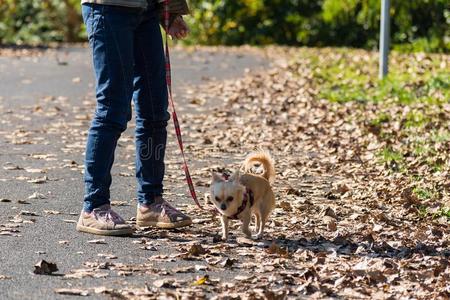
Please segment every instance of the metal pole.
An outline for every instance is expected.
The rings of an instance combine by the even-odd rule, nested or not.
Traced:
[[[388,71],[388,61],[389,51],[390,29],[390,16],[389,12],[390,8],[390,0],[382,0],[381,7],[380,33],[380,46],[379,52],[380,50],[379,65],[379,78],[382,79],[387,75]]]

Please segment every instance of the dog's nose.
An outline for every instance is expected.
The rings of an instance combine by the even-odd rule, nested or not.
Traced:
[[[220,208],[222,209],[220,210],[226,210],[226,205],[225,204],[221,204]]]

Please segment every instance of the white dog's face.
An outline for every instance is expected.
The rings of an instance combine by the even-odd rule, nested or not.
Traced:
[[[242,203],[243,199],[243,194],[245,190],[245,187],[239,183],[239,173],[237,172],[227,180],[226,180],[219,175],[220,174],[213,173],[211,185],[211,201],[221,213],[226,216],[231,216],[235,214]]]

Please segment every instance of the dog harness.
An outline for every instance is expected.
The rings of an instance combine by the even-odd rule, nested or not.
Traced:
[[[239,214],[243,212],[247,206],[248,201],[250,204],[250,208],[253,206],[254,202],[254,195],[251,189],[247,188],[246,189],[243,196],[243,201],[241,205],[238,209],[236,213],[228,218],[236,220],[237,219],[238,219]]]

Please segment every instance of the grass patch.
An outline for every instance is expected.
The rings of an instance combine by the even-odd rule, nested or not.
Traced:
[[[395,172],[400,172],[404,170],[404,157],[402,153],[394,150],[393,149],[388,147],[383,149],[382,150],[379,155],[380,159],[380,162],[384,164],[387,168]]]
[[[364,111],[364,106],[360,112],[355,112],[366,125],[368,132],[373,133],[382,142],[387,145],[379,152],[380,162],[390,169],[396,171],[404,171],[408,169],[403,162],[405,157],[412,156],[435,170],[442,170],[445,165],[439,160],[435,158],[439,154],[439,150],[434,150],[436,143],[445,143],[449,142],[450,134],[446,121],[450,116],[444,112],[443,105],[447,105],[450,94],[450,73],[446,67],[447,56],[428,56],[424,54],[410,55],[402,55],[394,52],[391,57],[389,76],[380,81],[377,75],[377,56],[364,53],[355,54],[355,50],[345,49],[335,50],[334,59],[324,60],[316,57],[309,59],[313,65],[313,76],[319,93],[319,97],[337,103],[356,102],[377,107],[372,115]],[[395,124],[400,124],[399,128],[394,128]],[[439,132],[434,134],[429,131]]]
[[[448,207],[443,207],[433,210],[426,206],[422,205],[418,207],[417,208],[417,213],[419,217],[423,219],[427,218],[431,218],[435,219],[443,217],[447,218],[448,221],[450,221],[450,208]]]
[[[333,54],[328,54],[327,59],[322,59],[314,53],[302,56],[310,56],[312,80],[320,98],[352,108],[347,117],[346,121],[359,123],[365,135],[376,140],[378,146],[376,162],[409,183],[420,182],[421,186],[414,189],[414,193],[421,201],[440,200],[444,185],[442,174],[450,171],[450,127],[448,126],[450,118],[449,102],[450,96],[450,57],[445,55],[429,55],[422,53],[406,55],[393,52],[390,58],[390,73],[384,80],[378,80],[378,58],[376,53],[347,49],[327,49]],[[418,209],[419,215],[430,216],[425,206]],[[441,208],[439,215],[449,217],[449,208]]]
[[[450,97],[450,72],[442,66],[442,61],[439,56],[424,57],[418,53],[410,62],[405,60],[407,56],[393,52],[390,62],[390,74],[383,80],[379,81],[377,74],[377,57],[365,55],[357,56],[351,54],[355,50],[346,49],[338,49],[335,54],[336,58],[329,61],[322,61],[317,58],[309,59],[314,66],[313,75],[319,86],[319,96],[334,102],[343,103],[352,101],[365,102],[392,102],[396,104],[407,105],[414,103],[441,104],[446,102]]]
[[[378,126],[384,124],[384,123],[388,123],[391,119],[390,115],[384,112],[382,112],[378,114],[374,119],[370,120],[370,125],[374,126]]]
[[[434,191],[430,189],[419,187],[417,187],[413,189],[414,194],[421,200],[429,200],[435,198],[437,195],[436,191]]]
[[[413,128],[422,127],[429,123],[431,121],[429,117],[428,117],[422,112],[418,110],[412,110],[407,113],[407,114],[404,119],[404,124],[405,128]]]
[[[438,210],[437,216],[440,217],[447,217],[450,221],[450,208],[443,207]]]

